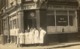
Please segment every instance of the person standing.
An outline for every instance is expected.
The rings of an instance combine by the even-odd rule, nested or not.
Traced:
[[[44,38],[46,34],[46,31],[44,29],[40,28],[39,27],[39,32],[40,34],[39,39],[39,43],[42,44],[44,43]]]
[[[38,44],[39,38],[38,39],[39,35],[39,31],[35,28],[34,27],[35,32],[34,33],[34,44]]]
[[[34,44],[34,33],[35,31],[33,27],[30,29],[29,36],[29,42],[30,44]]]

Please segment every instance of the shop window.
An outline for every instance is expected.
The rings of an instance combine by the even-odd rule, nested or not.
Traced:
[[[58,15],[57,14],[56,19],[57,26],[67,26],[68,24],[68,16],[64,15]]]
[[[67,10],[56,10],[56,25],[59,26],[67,26],[68,24],[68,19]]]
[[[3,27],[5,31],[7,28],[7,21],[5,19],[3,22]]]
[[[53,11],[49,10],[48,9],[47,16],[47,25],[50,26],[54,26],[55,25],[55,21],[56,21],[56,25],[59,26],[68,26],[68,22],[70,26],[73,26],[73,20],[75,15],[75,11],[73,10],[68,10],[70,11],[64,10],[55,10],[57,11],[51,10]],[[56,20],[55,18],[56,16]],[[57,14],[54,14],[55,13]]]
[[[51,15],[47,16],[47,25],[50,26],[54,26],[55,24],[55,19],[54,15]]]
[[[73,16],[69,16],[69,25],[72,26],[73,26]]]
[[[10,21],[10,29],[12,29],[13,23],[12,25],[12,21]]]
[[[19,27],[18,23],[18,19],[13,19],[15,20],[11,20],[10,23],[10,29],[17,28]]]
[[[3,22],[3,29],[5,29],[5,22]]]
[[[47,13],[47,25],[50,26],[55,26],[55,21],[54,10],[49,10],[48,8]]]
[[[16,28],[16,19],[14,19],[13,22],[13,28]]]
[[[19,26],[19,22],[17,17],[16,22],[16,28],[20,27]]]
[[[69,13],[69,25],[72,26],[73,26],[73,20],[75,15],[75,11],[74,10],[70,10]]]

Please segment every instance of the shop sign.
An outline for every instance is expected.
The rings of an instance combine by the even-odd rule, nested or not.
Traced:
[[[24,0],[27,1],[33,1],[31,0]]]
[[[34,1],[32,0],[22,0],[23,3],[30,2]]]
[[[29,5],[24,5],[23,8],[25,10],[32,9],[36,9],[36,4],[27,4]]]
[[[22,0],[22,3],[26,3],[33,2],[37,3],[39,0]],[[45,0],[40,0],[41,2]]]

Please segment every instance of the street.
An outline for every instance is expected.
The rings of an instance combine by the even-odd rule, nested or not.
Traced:
[[[44,46],[29,46],[19,47],[18,48],[16,44],[6,44],[4,45],[0,44],[0,49],[80,49],[80,42],[76,42],[74,43],[64,43],[56,45],[52,45]]]
[[[76,46],[65,47],[57,48],[55,49],[80,49],[80,45],[76,45]]]

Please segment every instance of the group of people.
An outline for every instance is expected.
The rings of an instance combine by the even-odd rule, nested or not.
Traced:
[[[31,28],[26,31],[25,32],[24,34],[23,32],[23,37],[20,36],[19,39],[20,37],[20,43],[23,44],[43,44],[44,43],[44,39],[46,32],[44,29],[40,28],[36,29],[38,28]],[[22,41],[21,42],[21,40],[22,40]]]

